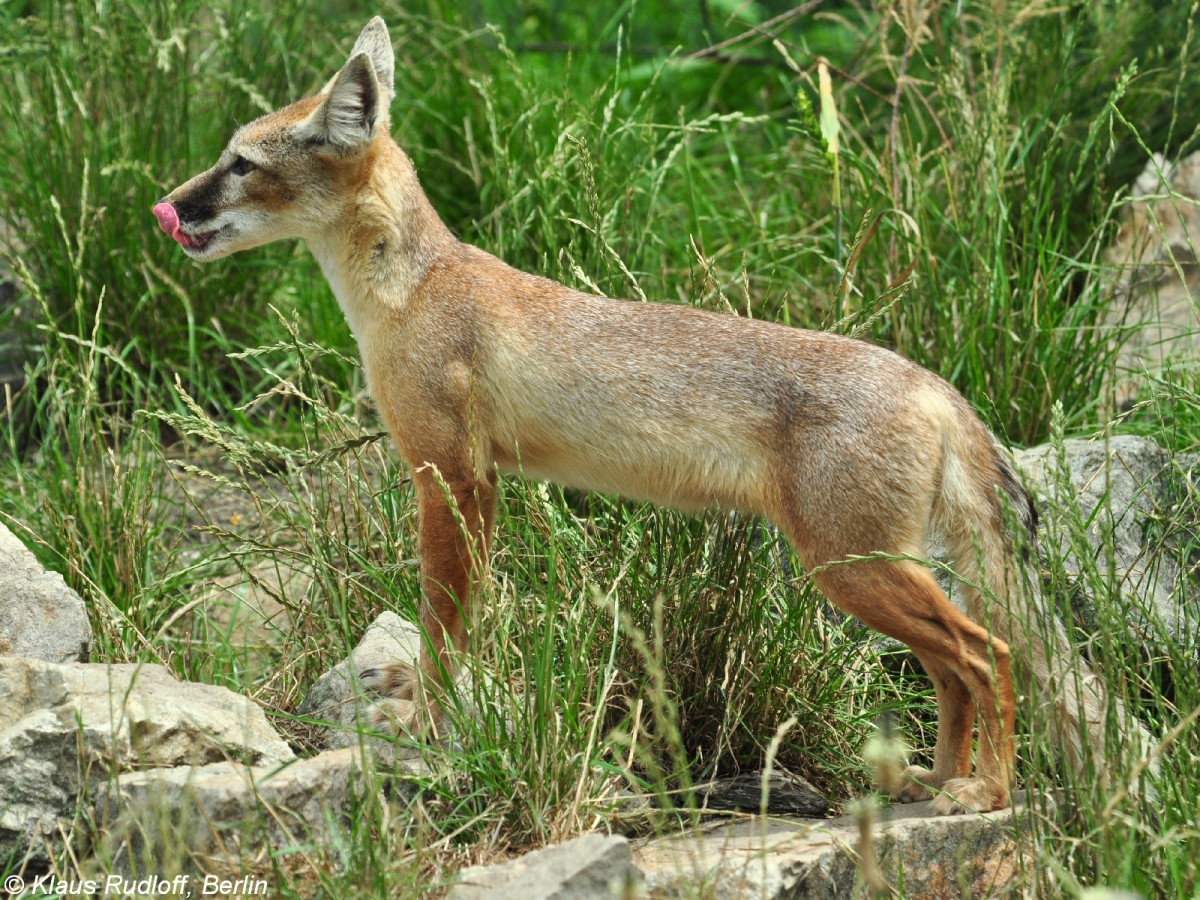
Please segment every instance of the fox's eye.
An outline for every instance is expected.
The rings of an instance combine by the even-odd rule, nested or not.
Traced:
[[[230,168],[231,173],[238,176],[244,176],[254,169],[255,165],[241,156],[237,156]]]

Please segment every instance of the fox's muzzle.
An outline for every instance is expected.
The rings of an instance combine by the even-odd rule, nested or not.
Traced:
[[[172,203],[161,201],[151,209],[157,219],[162,230],[170,236],[185,249],[203,249],[216,232],[212,231],[194,235],[185,234],[181,229],[179,216]]]

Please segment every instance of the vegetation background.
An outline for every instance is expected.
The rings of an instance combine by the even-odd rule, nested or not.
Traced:
[[[393,133],[414,159],[433,203],[456,233],[520,267],[611,296],[660,299],[859,335],[894,348],[953,381],[997,432],[1016,446],[1111,430],[1142,432],[1181,452],[1200,438],[1200,405],[1187,367],[1156,384],[1132,414],[1110,422],[1108,387],[1116,346],[1101,327],[1114,300],[1100,259],[1130,185],[1155,150],[1172,158],[1200,148],[1200,66],[1194,2],[890,1],[671,0],[606,4],[417,0],[372,3],[212,0],[0,2],[0,216],[10,233],[0,251],[18,287],[17,302],[0,308],[0,330],[24,352],[29,386],[12,398],[0,432],[0,517],[88,600],[99,639],[96,659],[161,661],[183,677],[221,683],[257,698],[302,747],[305,724],[288,718],[312,679],[342,657],[383,608],[411,618],[418,604],[411,491],[377,431],[349,330],[305,248],[284,243],[199,268],[158,232],[149,207],[171,187],[211,164],[235,125],[319,89],[370,15],[386,16],[398,55]],[[875,644],[859,625],[829,616],[781,543],[758,523],[714,514],[700,519],[512,480],[505,483],[492,583],[477,632],[482,717],[460,717],[461,747],[421,749],[442,762],[419,809],[365,809],[341,845],[282,852],[267,864],[285,896],[408,895],[438,890],[459,866],[598,828],[668,828],[677,812],[628,823],[612,802],[615,787],[679,791],[712,774],[757,770],[785,719],[777,764],[812,779],[840,803],[871,789],[860,751],[883,711],[895,713],[918,753],[931,747],[932,694],[905,655]],[[1200,736],[1188,728],[1166,749],[1157,805],[1064,772],[1029,721],[1022,723],[1021,776],[1038,802],[1022,833],[1034,849],[1024,889],[1074,895],[1093,883],[1182,898],[1200,891]],[[1094,593],[1100,611],[1087,652],[1158,734],[1200,705],[1195,647],[1168,645],[1148,660],[1104,602],[1116,589],[1103,560],[1076,574],[1051,557],[1043,577],[1065,605],[1073,584]],[[211,585],[251,582],[284,608],[289,625],[255,647]],[[103,865],[83,837],[56,865]],[[821,97],[818,61],[827,60],[831,89]],[[1192,519],[1162,524],[1192,534]],[[238,497],[233,514],[213,495]]]

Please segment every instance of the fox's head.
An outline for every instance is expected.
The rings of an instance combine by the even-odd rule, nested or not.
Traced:
[[[241,127],[233,135],[213,167],[185,182],[152,208],[162,228],[194,259],[207,261],[279,239],[311,236],[339,214],[338,197],[343,197],[360,177],[374,140],[389,131],[388,111],[393,94],[394,58],[387,27],[377,16],[362,30],[345,64],[318,96],[307,98]]]

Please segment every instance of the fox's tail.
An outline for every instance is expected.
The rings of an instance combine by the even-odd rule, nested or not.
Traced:
[[[1109,780],[1113,747],[1107,746],[1106,712],[1111,705],[1121,746],[1118,753],[1140,760],[1155,743],[1146,729],[1126,708],[1119,697],[1110,695],[1104,682],[1074,648],[1053,609],[1042,593],[1036,565],[1037,512],[1032,497],[1020,482],[1004,449],[975,419],[965,428],[961,418],[946,441],[945,470],[935,521],[960,573],[968,615],[1010,645],[1013,655],[1015,685],[1034,721],[1049,723],[1052,738],[1077,774]],[[1016,542],[1006,522],[1006,505],[1012,511],[1022,533]]]

